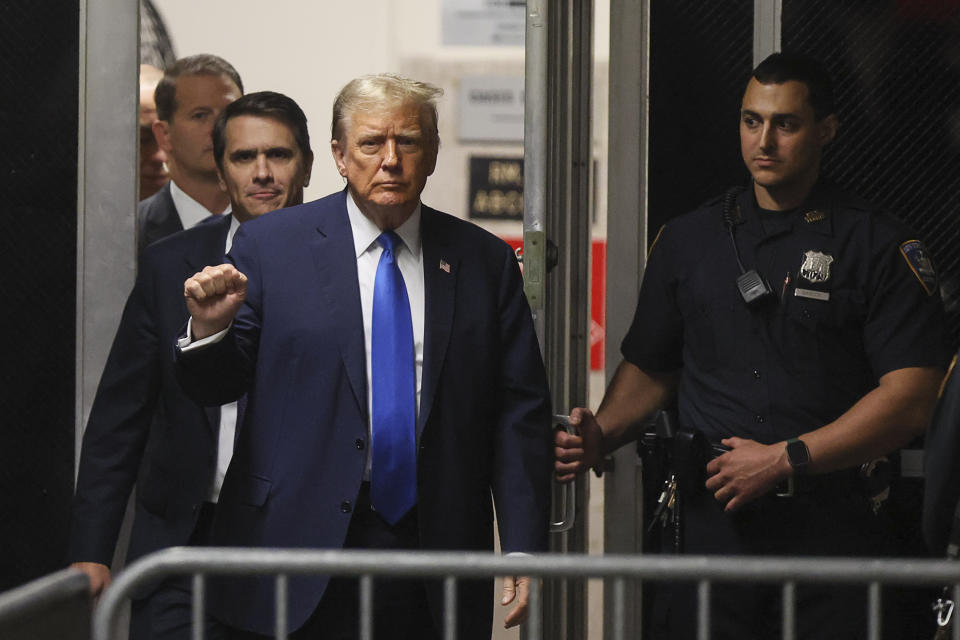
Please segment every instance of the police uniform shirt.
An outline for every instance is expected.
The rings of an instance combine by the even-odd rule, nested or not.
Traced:
[[[651,249],[632,325],[621,346],[624,358],[646,372],[682,371],[678,395],[681,427],[702,429],[711,442],[735,435],[768,444],[799,435],[833,421],[873,388],[885,373],[905,367],[943,366],[948,358],[942,310],[935,274],[925,251],[913,233],[887,215],[877,213],[860,200],[831,187],[819,185],[800,209],[787,213],[759,212],[751,188],[738,195],[735,237],[745,269],[756,269],[768,280],[774,297],[758,308],[748,308],[735,284],[740,272],[719,199],[672,221],[663,229]]]

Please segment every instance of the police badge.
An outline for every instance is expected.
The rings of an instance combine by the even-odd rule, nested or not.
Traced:
[[[822,283],[827,281],[830,276],[830,266],[834,259],[832,256],[818,251],[810,251],[804,252],[804,261],[800,269],[800,276],[812,283]]]

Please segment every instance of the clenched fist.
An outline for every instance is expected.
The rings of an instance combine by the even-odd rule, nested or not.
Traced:
[[[229,263],[216,266],[208,266],[185,281],[184,292],[187,308],[192,318],[191,327],[193,340],[198,340],[222,331],[229,326],[245,299],[247,280],[246,276]]]

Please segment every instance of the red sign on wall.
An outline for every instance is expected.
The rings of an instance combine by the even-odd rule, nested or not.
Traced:
[[[605,334],[606,242],[601,240],[593,240],[592,245],[592,273],[590,325],[589,329],[590,351],[590,370],[603,370],[605,365]],[[515,251],[522,246],[522,238],[509,237],[503,238]]]
[[[603,370],[605,365],[605,338],[606,258],[606,241],[593,240],[592,245],[592,275],[591,298],[590,349],[591,370]]]

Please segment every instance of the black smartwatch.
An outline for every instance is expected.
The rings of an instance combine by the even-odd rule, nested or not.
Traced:
[[[807,473],[810,461],[810,454],[808,448],[804,442],[797,438],[787,439],[786,450],[788,460],[794,472],[794,476],[801,476]]]

